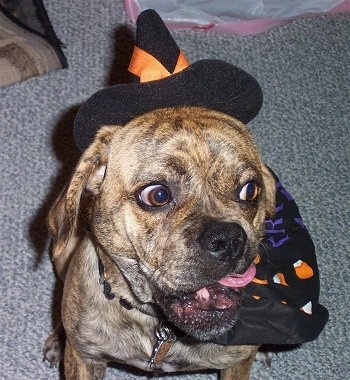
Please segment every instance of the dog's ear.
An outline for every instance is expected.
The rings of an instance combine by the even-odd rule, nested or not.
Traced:
[[[275,213],[276,197],[276,187],[275,180],[271,172],[265,164],[262,164],[262,170],[266,196],[266,216],[269,217],[273,217],[274,213]]]
[[[55,262],[58,272],[62,269],[74,248],[77,240],[77,223],[83,194],[94,195],[98,193],[103,181],[107,165],[109,148],[113,135],[117,128],[108,126],[100,129],[94,141],[86,150],[82,155],[70,180],[57,199],[51,209],[48,216],[48,227],[52,237],[52,257]]]

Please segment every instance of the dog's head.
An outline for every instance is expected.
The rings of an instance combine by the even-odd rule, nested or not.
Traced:
[[[136,118],[123,127],[105,127],[100,130],[91,146],[85,151],[71,180],[50,213],[49,225],[54,238],[54,258],[60,257],[75,229],[82,199],[88,202],[87,223],[96,243],[115,263],[128,281],[133,294],[140,303],[156,303],[169,321],[189,335],[203,341],[211,339],[223,333],[233,326],[237,319],[242,287],[254,277],[253,261],[263,234],[264,218],[274,210],[274,180],[262,162],[258,151],[246,127],[236,120],[224,114],[197,107],[160,109]]]

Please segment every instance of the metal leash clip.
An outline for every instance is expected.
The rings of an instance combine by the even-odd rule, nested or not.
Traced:
[[[171,329],[164,326],[161,322],[161,324],[157,326],[155,330],[156,342],[153,348],[152,354],[149,363],[149,368],[154,368],[162,362],[167,354],[172,345],[175,340],[175,336]]]

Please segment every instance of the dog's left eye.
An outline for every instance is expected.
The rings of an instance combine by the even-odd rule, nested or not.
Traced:
[[[250,202],[255,200],[256,199],[257,199],[260,194],[261,189],[256,182],[252,181],[250,181],[244,185],[239,194],[239,197],[241,200]]]
[[[170,190],[165,186],[160,184],[156,184],[158,185],[151,185],[144,188],[139,194],[139,200],[145,205],[151,207],[160,207],[165,205],[169,203],[172,199]]]

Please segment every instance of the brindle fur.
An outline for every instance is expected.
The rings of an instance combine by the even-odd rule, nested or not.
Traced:
[[[102,379],[107,363],[111,361],[126,363],[146,370],[155,341],[154,330],[160,320],[156,296],[158,292],[174,293],[194,291],[228,274],[228,264],[219,264],[205,254],[198,243],[199,232],[209,220],[232,221],[239,223],[247,234],[247,251],[243,257],[230,265],[230,270],[238,274],[252,261],[262,237],[265,217],[274,211],[274,180],[262,162],[257,149],[246,127],[238,121],[224,114],[196,107],[157,110],[137,118],[122,127],[108,126],[101,128],[92,144],[83,154],[71,179],[52,207],[48,219],[48,224],[53,240],[52,258],[64,285],[62,304],[62,320],[67,339],[64,358],[66,379]],[[209,368],[222,370],[222,380],[248,379],[250,368],[257,351],[256,346],[221,346],[215,344],[181,339],[174,343],[159,368],[164,371],[192,371]],[[154,182],[167,183],[174,193],[174,203],[156,211],[140,208],[135,195],[141,187]],[[252,178],[261,182],[262,190],[257,202],[249,207],[236,201],[237,188]],[[102,260],[106,278],[116,296],[113,300],[107,300],[99,282],[98,257]],[[58,364],[60,357],[57,347],[56,331],[47,341],[44,353],[53,364]],[[119,304],[120,296],[134,306],[130,311]],[[208,320],[208,328],[215,322]]]

